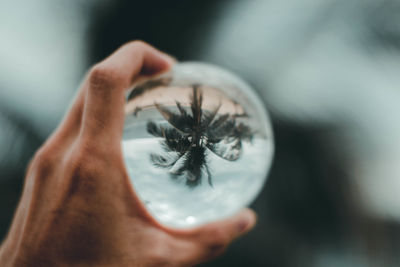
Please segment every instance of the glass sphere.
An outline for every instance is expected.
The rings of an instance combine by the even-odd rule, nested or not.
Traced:
[[[232,73],[215,66],[202,63],[189,62],[176,64],[169,72],[136,85],[127,95],[125,126],[122,144],[128,172],[135,191],[150,213],[161,223],[167,226],[181,228],[196,226],[232,215],[251,203],[261,190],[265,182],[272,160],[274,146],[270,120],[262,103],[249,85]]]

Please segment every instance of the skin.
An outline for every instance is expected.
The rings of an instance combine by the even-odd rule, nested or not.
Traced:
[[[85,79],[73,104],[61,124],[35,155],[28,168],[23,193],[10,230],[0,249],[0,266],[27,266],[31,267],[42,266],[191,266],[212,259],[221,254],[232,241],[252,228],[256,219],[254,212],[246,208],[233,217],[196,228],[183,230],[171,229],[161,225],[150,216],[134,192],[123,161],[121,142],[124,120],[125,90],[139,79],[167,71],[175,62],[171,57],[140,41],[134,41],[124,45],[106,59],[92,67]]]

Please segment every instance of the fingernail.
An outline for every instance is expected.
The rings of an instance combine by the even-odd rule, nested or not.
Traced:
[[[255,224],[256,219],[255,216],[256,216],[255,213],[249,210],[245,212],[245,213],[240,220],[237,225],[239,233],[242,233],[247,231],[251,229]]]
[[[250,221],[248,218],[243,218],[245,219],[241,219],[238,224],[238,229],[239,233],[242,233],[243,232],[248,228]]]

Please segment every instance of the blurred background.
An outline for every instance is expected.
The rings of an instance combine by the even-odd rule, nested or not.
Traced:
[[[87,69],[129,40],[142,39],[182,60],[197,60],[210,62],[234,71],[254,86],[270,111],[276,139],[276,156],[265,188],[252,206],[260,217],[255,230],[232,245],[223,257],[201,266],[289,266],[329,267],[334,266],[400,266],[400,0],[303,0],[291,1],[269,0],[209,0],[195,1],[173,0],[70,0],[10,1],[0,0],[0,240],[6,234],[20,195],[26,166],[35,151],[52,132],[68,107]]]

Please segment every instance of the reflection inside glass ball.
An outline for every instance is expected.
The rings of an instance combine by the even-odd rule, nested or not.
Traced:
[[[189,227],[215,220],[231,215],[250,203],[257,195],[263,186],[271,163],[273,151],[273,138],[269,119],[260,101],[248,85],[232,74],[220,68],[202,63],[178,63],[170,72],[139,84],[130,92],[127,98],[124,134],[122,143],[126,164],[134,189],[152,215],[163,224],[174,227]]]

